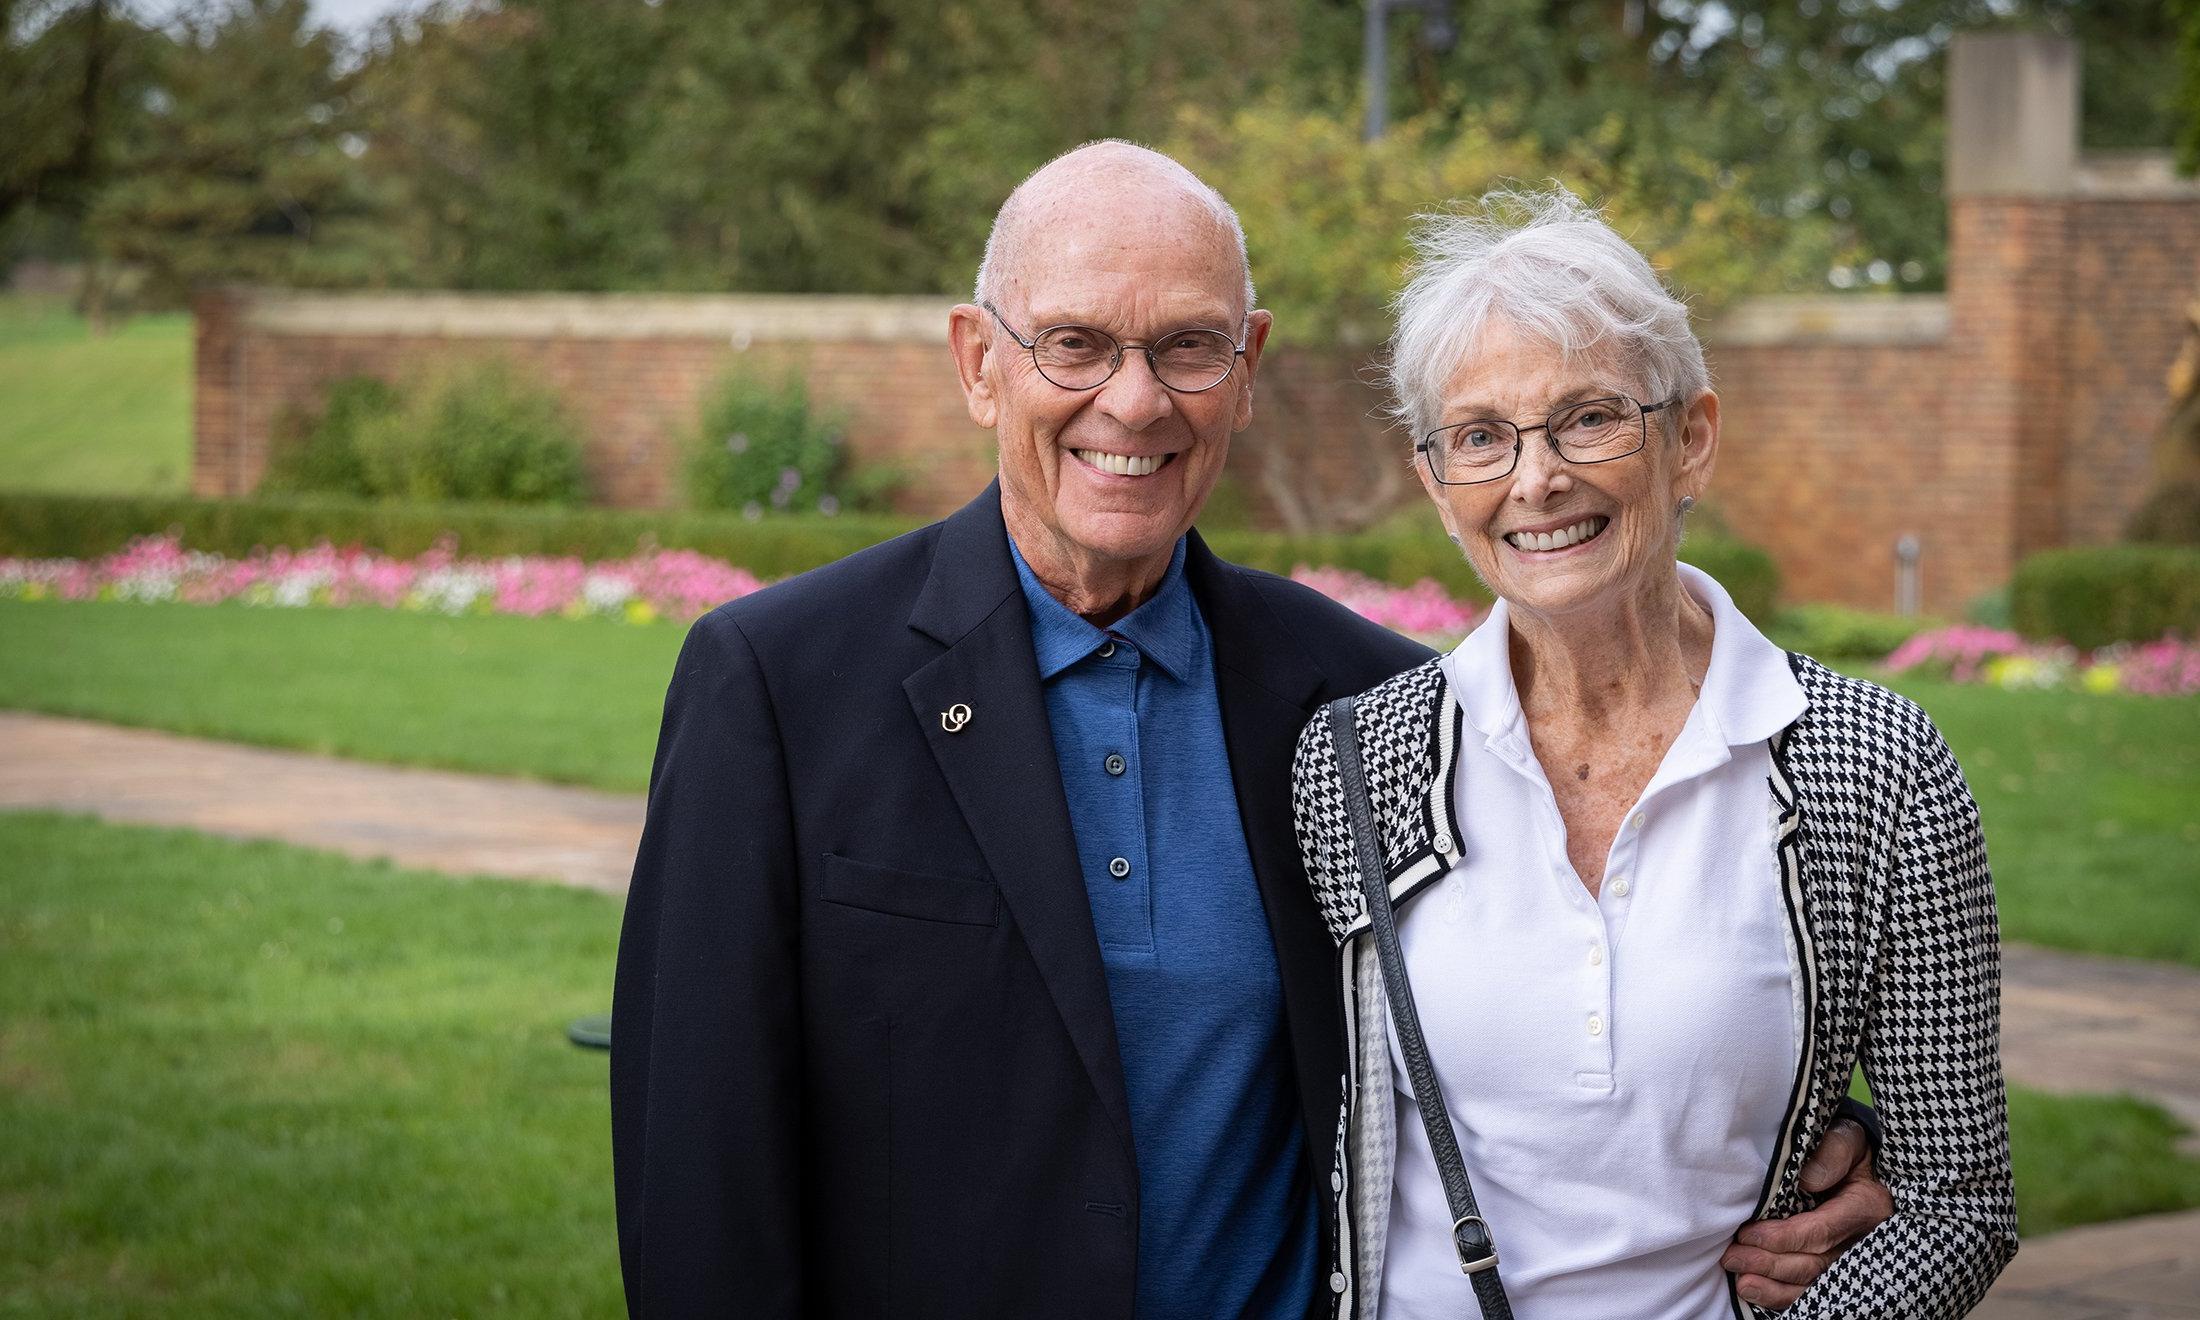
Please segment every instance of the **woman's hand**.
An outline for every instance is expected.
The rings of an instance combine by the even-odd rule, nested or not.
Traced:
[[[1801,1188],[1823,1198],[1816,1208],[1782,1220],[1758,1220],[1744,1226],[1722,1258],[1722,1267],[1738,1276],[1737,1290],[1743,1301],[1775,1311],[1792,1305],[1842,1251],[1883,1222],[1894,1212],[1891,1192],[1874,1176],[1870,1142],[1862,1126],[1849,1118],[1835,1121],[1801,1173]]]

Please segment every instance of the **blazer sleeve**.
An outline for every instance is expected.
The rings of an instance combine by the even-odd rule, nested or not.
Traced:
[[[2017,1247],[2003,1076],[1999,1059],[1999,942],[1992,884],[1976,807],[1954,758],[1936,729],[1920,715],[1920,755],[1896,836],[1878,967],[1878,1008],[1866,1026],[1860,1058],[1884,1127],[1876,1168],[1893,1195],[1894,1215],[1839,1257],[1787,1314],[1791,1317],[1900,1317],[1913,1320],[1963,1316],[1979,1301]]]
[[[791,805],[779,732],[756,655],[733,618],[714,611],[688,633],[670,684],[617,958],[610,1077],[616,1209],[623,1278],[629,1311],[635,1317],[689,1316],[792,1317],[800,1315],[798,1132],[802,1110],[798,1018],[798,898]]]

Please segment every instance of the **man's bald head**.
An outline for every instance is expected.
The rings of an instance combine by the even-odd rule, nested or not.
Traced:
[[[1058,157],[1033,172],[1011,194],[995,217],[975,283],[975,302],[999,301],[1006,286],[1023,273],[1023,261],[1034,246],[1033,239],[1067,216],[1090,207],[1096,198],[1139,197],[1157,212],[1173,203],[1205,216],[1233,252],[1242,293],[1241,317],[1254,310],[1254,293],[1243,230],[1233,207],[1214,189],[1173,158],[1136,144],[1113,139],[1088,143]]]

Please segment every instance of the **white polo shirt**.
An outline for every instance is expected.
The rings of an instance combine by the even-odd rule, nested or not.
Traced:
[[[1481,1210],[1498,1245],[1507,1292],[1522,1320],[1693,1320],[1733,1314],[1720,1257],[1735,1230],[1756,1210],[1797,1066],[1803,1027],[1800,988],[1777,870],[1769,739],[1801,714],[1806,700],[1782,653],[1749,623],[1711,577],[1682,564],[1683,586],[1714,615],[1712,660],[1693,711],[1610,848],[1599,897],[1592,898],[1572,869],[1553,793],[1534,754],[1510,669],[1508,610],[1503,603],[1441,663],[1466,718],[1455,788],[1464,855],[1452,873],[1401,911],[1400,933],[1417,1004]],[[1451,1248],[1449,1211],[1392,1032],[1398,1151],[1381,1290],[1384,1320],[1456,1320],[1479,1312]]]

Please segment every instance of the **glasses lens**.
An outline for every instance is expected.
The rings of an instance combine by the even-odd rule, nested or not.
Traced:
[[[1517,447],[1518,434],[1508,422],[1476,420],[1434,432],[1429,439],[1429,456],[1438,479],[1447,482],[1471,482],[1489,479],[1502,474],[1511,467]]]
[[[1188,391],[1202,390],[1217,384],[1231,371],[1236,355],[1235,346],[1228,336],[1213,330],[1193,329],[1176,332],[1157,341],[1152,348],[1155,371],[1162,383],[1173,389]]]
[[[1117,352],[1116,341],[1104,332],[1084,326],[1058,326],[1046,330],[1037,339],[1034,354],[1038,368],[1050,381],[1067,388],[1080,389],[1092,387],[1104,381],[1112,372]]]
[[[1553,415],[1549,421],[1551,435],[1564,457],[1575,462],[1598,462],[1627,455],[1640,448],[1643,441],[1642,413],[1631,401],[1621,398],[1605,398],[1576,404]]]

